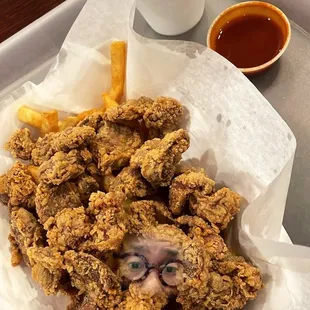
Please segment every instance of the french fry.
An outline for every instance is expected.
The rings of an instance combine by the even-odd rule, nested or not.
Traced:
[[[44,112],[40,113],[42,114],[42,117],[41,132],[43,135],[52,132],[56,132],[59,130],[58,123],[59,119],[58,118],[58,112],[55,110],[51,110],[53,111]]]
[[[107,94],[103,93],[102,95],[104,103],[104,108],[107,109],[114,107],[117,107],[118,105],[119,104],[108,95],[110,94]]]
[[[109,92],[109,97],[119,103],[123,95],[124,91],[124,87],[126,71],[126,43],[123,41],[114,41],[111,45],[110,49],[111,59],[111,88]]]
[[[73,127],[77,125],[77,123],[81,120],[77,117],[73,116],[70,116],[68,117],[62,121],[61,120],[58,124],[59,127],[59,131],[62,131],[70,127]]]
[[[84,119],[88,116],[94,113],[103,111],[104,113],[105,109],[104,107],[100,107],[102,108],[97,108],[89,110],[84,111],[79,114],[76,116],[79,120],[80,121]]]
[[[31,175],[36,184],[39,184],[40,183],[39,178],[39,167],[37,166],[32,165],[28,165],[27,168],[28,171]]]
[[[41,113],[34,110],[29,107],[25,106],[21,106],[18,111],[18,119],[23,122],[27,124],[37,128],[41,128],[42,122],[42,117]]]

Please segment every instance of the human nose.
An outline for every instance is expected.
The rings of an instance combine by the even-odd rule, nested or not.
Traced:
[[[144,293],[152,296],[149,297],[151,297],[155,295],[155,294],[160,293],[163,291],[161,282],[160,281],[158,277],[158,274],[156,270],[151,270],[151,271],[147,277],[143,282],[141,288],[142,293]]]

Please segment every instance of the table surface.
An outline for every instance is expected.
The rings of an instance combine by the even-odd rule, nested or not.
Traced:
[[[2,42],[43,15],[61,3],[66,0],[0,0],[0,43]]]

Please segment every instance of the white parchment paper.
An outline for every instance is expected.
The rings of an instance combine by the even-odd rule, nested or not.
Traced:
[[[212,51],[198,44],[178,41],[156,41],[143,38],[132,30],[134,0],[89,0],[76,21],[45,81],[38,85],[27,83],[0,104],[1,146],[15,130],[23,126],[17,119],[16,112],[20,104],[27,104],[42,110],[54,108],[70,114],[101,105],[101,92],[109,90],[110,78],[109,44],[115,39],[128,40],[127,79],[127,97],[168,95],[178,98],[186,108],[185,126],[190,132],[191,146],[184,156],[184,160],[190,161],[193,165],[205,168],[208,174],[221,184],[225,184],[242,195],[245,199],[240,213],[230,227],[229,240],[234,249],[245,255],[261,268],[266,286],[255,301],[248,304],[246,309],[257,310],[278,310],[307,309],[310,302],[310,248],[290,244],[283,234],[282,222],[296,144],[294,135],[286,124],[261,94],[234,66]],[[3,206],[0,210],[0,301],[1,309],[11,310],[64,309],[66,304],[65,297],[46,297],[30,277],[28,267],[10,267],[9,244],[7,240],[9,229],[7,211]],[[0,154],[0,173],[4,173],[13,163],[9,154],[1,149]]]

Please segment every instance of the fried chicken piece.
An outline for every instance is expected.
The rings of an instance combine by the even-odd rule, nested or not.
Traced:
[[[135,153],[131,158],[130,165],[133,169],[141,169],[141,173],[144,178],[155,187],[158,186],[168,186],[170,183],[175,171],[175,166],[181,159],[182,153],[188,149],[189,145],[189,137],[186,131],[182,129],[168,134],[162,139],[155,139],[147,141]]]
[[[3,190],[6,191],[9,199],[8,203],[12,206],[18,206],[28,208],[34,208],[34,197],[36,189],[36,185],[27,169],[26,165],[20,162],[15,162],[12,168],[8,172],[6,176],[1,178]]]
[[[44,162],[48,160],[54,153],[51,146],[51,142],[55,134],[56,133],[51,133],[47,134],[43,137],[39,137],[31,154],[32,162],[33,160],[34,165],[40,165]]]
[[[215,182],[207,177],[202,169],[200,172],[190,171],[186,172],[178,176],[171,182],[169,194],[169,201],[170,209],[174,215],[179,215],[184,207],[189,198],[192,194],[196,195],[198,194],[202,196],[206,195],[210,195],[214,190]]]
[[[140,197],[144,197],[148,195],[154,194],[155,190],[142,176],[139,170],[129,167],[125,167],[114,179],[111,183],[109,187],[109,191],[119,191],[125,194],[127,198]]]
[[[97,160],[99,170],[103,173],[110,169],[114,170],[119,169],[125,166],[129,163],[130,158],[135,151],[137,149],[141,146],[142,142],[138,132],[135,130],[123,125],[115,124],[108,122],[104,122],[103,126],[100,129],[92,145],[92,152]]]
[[[89,144],[92,139],[94,139],[96,134],[94,128],[87,126],[84,126],[80,127],[71,127],[61,132],[55,134],[51,142],[51,146],[54,152],[55,153],[59,151],[61,151],[68,152],[69,150],[76,149],[86,144]]]
[[[29,129],[28,128],[24,128],[16,131],[5,145],[5,149],[10,152],[13,156],[15,158],[19,158],[24,160],[28,160],[31,159],[31,153],[35,146],[35,142],[31,139],[31,134]]]
[[[54,154],[60,151],[67,152],[73,149],[80,148],[90,143],[90,142],[95,136],[95,129],[84,125],[83,127],[70,127],[63,131],[56,133],[51,133],[47,134],[42,138],[40,137],[37,141],[35,147],[32,151],[32,160],[35,165],[40,165],[51,158]]]
[[[80,294],[86,294],[90,300],[96,303],[100,307],[104,309],[110,309],[117,305],[121,302],[121,290],[119,280],[106,264],[105,264],[93,256],[82,252],[78,253],[71,251],[67,251],[65,254],[65,265],[70,275],[71,281],[73,286],[80,290]]]
[[[239,256],[236,256],[228,252],[225,258],[219,261],[214,260],[212,267],[214,271],[211,275],[209,282],[211,289],[206,301],[204,304],[207,306],[207,309],[226,309],[230,310],[242,308],[247,302],[249,300],[256,298],[259,290],[263,289],[263,283],[259,269],[246,262],[244,258]]]
[[[19,264],[20,260],[18,256],[17,245],[19,250],[22,255],[25,262],[28,266],[30,265],[27,253],[27,251],[30,247],[35,246],[39,247],[43,246],[44,234],[43,228],[36,219],[30,212],[23,208],[21,208],[12,210],[10,217],[11,225],[11,232],[9,238],[11,243],[12,263],[13,266]]]
[[[151,128],[158,129],[162,131],[171,128],[175,129],[183,114],[183,108],[181,104],[175,99],[168,97],[158,97],[152,105],[146,111],[143,116],[144,121],[147,128]]]
[[[90,232],[90,238],[85,243],[81,245],[80,249],[89,251],[94,250],[102,251],[117,250],[120,246],[127,231],[127,220],[123,205],[124,196],[119,193],[115,193],[111,192],[106,194],[98,191],[97,193],[93,193],[90,197],[89,207],[87,211],[89,215],[95,218],[95,220]]]
[[[146,97],[142,96],[137,100],[130,99],[118,106],[119,107],[108,109],[103,117],[108,121],[129,126],[137,127],[139,125],[139,121],[143,119],[143,116],[147,110],[147,109],[151,108],[154,102],[151,98]]]
[[[66,208],[58,212],[55,217],[52,217],[47,220],[44,225],[44,229],[47,230],[47,234],[48,242],[49,246],[53,247],[61,251],[78,248],[78,247],[88,236],[91,228],[90,223],[88,217],[85,213],[84,207],[77,208]]]
[[[92,193],[98,191],[99,187],[99,185],[95,178],[86,174],[81,174],[77,179],[75,183],[77,188],[78,193],[82,202],[86,204],[88,204],[89,198]]]
[[[70,296],[71,300],[71,303],[68,305],[67,310],[100,310],[95,303],[91,301],[87,295],[73,295],[75,296]]]
[[[140,291],[140,287],[138,287],[133,284],[131,284],[128,292],[125,293],[123,298],[123,302],[119,305],[119,309],[122,310],[161,310],[168,302],[168,297],[167,295],[163,293],[159,293],[153,296],[150,294],[151,295],[142,294]]]
[[[128,222],[129,232],[133,234],[138,234],[140,230],[146,227],[151,226],[156,226],[159,224],[169,223],[173,223],[174,221],[170,212],[167,207],[163,202],[151,200],[140,200],[142,201],[131,202],[128,212],[129,213]]]
[[[202,196],[198,195],[190,197],[190,208],[194,214],[213,224],[218,226],[222,230],[226,228],[229,223],[240,210],[240,205],[241,197],[236,193],[227,188],[222,188],[210,196]]]
[[[86,126],[94,128],[97,133],[99,129],[102,125],[104,118],[104,112],[96,112],[87,116],[81,121],[77,124],[77,127],[81,127]]]
[[[74,184],[70,182],[66,182],[58,186],[53,186],[42,183],[38,185],[36,193],[35,200],[36,210],[39,217],[41,223],[44,224],[49,217],[53,217],[60,211],[66,208],[76,208],[82,206],[82,203],[80,199],[79,194]]]
[[[100,183],[100,187],[103,191],[108,192],[110,191],[110,189],[116,178],[114,174],[110,171],[109,170],[102,178],[101,176]],[[111,191],[118,191],[116,190],[112,190],[111,188]]]
[[[10,243],[10,247],[11,259],[11,265],[14,267],[19,266],[23,259],[23,257],[20,251],[18,244],[12,234],[9,234],[8,239]]]
[[[55,248],[47,247],[33,247],[28,249],[27,254],[29,258],[32,268],[32,275],[33,279],[39,283],[42,287],[46,295],[54,295],[58,292],[61,287],[61,279],[64,274],[64,270],[63,258],[61,254]]]
[[[47,184],[51,184],[58,185],[62,183],[71,179],[75,178],[84,172],[85,168],[82,164],[79,151],[77,150],[72,150],[68,152],[70,153],[65,153],[61,151],[56,153],[47,161],[42,164],[39,169],[39,175],[40,181]]]
[[[0,176],[0,201],[5,205],[7,205],[9,201],[8,190],[8,178],[6,174]]]
[[[209,254],[212,259],[221,259],[225,257],[225,253],[227,252],[227,248],[225,243],[223,239],[219,234],[220,231],[215,227],[213,228],[202,219],[196,216],[183,216],[176,219],[176,223],[182,226],[181,227],[185,225],[189,227],[187,235],[193,239],[201,239],[203,242],[205,247],[205,251]]]

